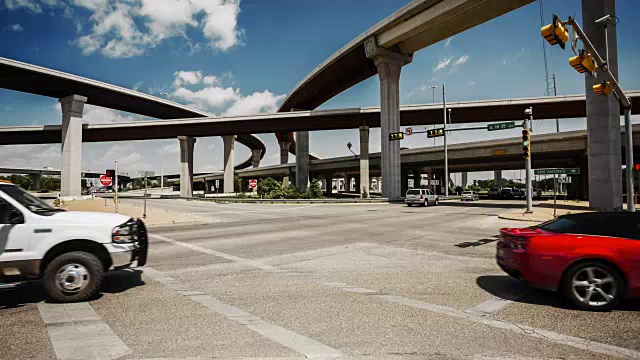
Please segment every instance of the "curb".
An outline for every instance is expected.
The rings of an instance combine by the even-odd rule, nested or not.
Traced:
[[[528,222],[544,222],[550,220],[552,220],[552,218],[543,220],[533,219],[527,219],[511,217],[500,215],[498,215],[498,218],[501,219],[517,221]]]
[[[361,200],[345,199],[242,199],[208,198],[196,198],[198,197],[191,198],[177,197],[180,199],[190,201],[217,202],[215,203],[241,203],[264,204],[355,204],[386,203],[393,202],[386,199],[373,199]]]

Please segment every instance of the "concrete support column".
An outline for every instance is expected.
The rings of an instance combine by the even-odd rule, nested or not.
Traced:
[[[496,185],[499,189],[501,187],[502,171],[500,170],[495,170],[494,173],[494,179],[495,187]]]
[[[72,95],[59,100],[62,110],[62,127],[61,150],[62,154],[61,179],[61,189],[60,196],[64,197],[81,195],[81,168],[82,146],[82,118],[84,106],[87,100],[87,97],[76,95]]]
[[[461,186],[464,192],[465,188],[466,189],[468,181],[468,173],[466,172],[462,172],[461,175]]]
[[[286,141],[281,141],[279,142],[280,148],[280,164],[287,164],[288,162],[289,152],[290,146],[290,142]]]
[[[400,132],[399,87],[400,74],[402,66],[411,62],[412,56],[392,52],[384,48],[377,47],[375,37],[370,37],[365,42],[365,48],[366,56],[373,60],[378,72],[380,80],[381,134],[381,148],[382,196],[391,199],[398,199],[402,196],[401,189],[401,172],[400,141],[389,141],[389,133]]]
[[[234,193],[234,173],[235,151],[235,143],[236,135],[228,135],[223,137],[224,149],[224,178],[223,183],[224,189],[224,193]]]
[[[623,202],[622,195],[622,170],[620,120],[620,110],[619,103],[615,96],[597,96],[592,90],[592,86],[602,81],[601,77],[585,76],[588,145],[589,193],[590,208],[606,211],[621,211]],[[615,0],[582,0],[582,9],[583,29],[595,48],[606,61],[607,51],[605,44],[605,30],[603,24],[595,24],[596,20],[606,15],[610,15],[614,20],[616,15]],[[608,66],[614,76],[618,79],[617,38],[615,25],[608,25]],[[596,70],[597,75],[601,74],[600,70]]]
[[[253,149],[252,152],[252,167],[254,168],[258,168],[260,165],[262,150],[260,149]]]
[[[333,192],[333,180],[334,180],[332,175],[327,175],[326,177],[325,175],[326,189],[325,191],[327,195],[331,195]]]
[[[178,138],[180,146],[180,197],[193,197],[193,152],[196,139],[190,136],[179,136]]]
[[[369,126],[360,126],[359,130],[360,132],[360,177],[358,193],[362,194],[363,190],[367,192],[367,197],[369,197],[370,190],[369,183]]]
[[[32,177],[32,185],[33,189],[31,190],[40,190],[41,178],[41,174],[33,174]]]
[[[309,131],[300,131],[296,133],[296,148],[295,185],[298,191],[303,192],[307,190],[309,179]]]
[[[403,168],[401,168],[401,193],[401,197],[405,195],[409,187],[409,169]]]

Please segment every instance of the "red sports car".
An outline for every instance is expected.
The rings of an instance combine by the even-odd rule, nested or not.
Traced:
[[[624,297],[640,297],[640,214],[632,213],[611,213],[594,212],[565,215],[539,225],[527,228],[501,228],[501,239],[497,244],[497,263],[507,274],[526,281],[536,287],[561,292],[565,299],[578,308],[589,310],[610,310]]]

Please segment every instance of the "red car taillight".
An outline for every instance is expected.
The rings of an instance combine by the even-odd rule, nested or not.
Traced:
[[[516,250],[525,251],[526,251],[528,244],[528,238],[515,237],[511,237],[511,247]]]

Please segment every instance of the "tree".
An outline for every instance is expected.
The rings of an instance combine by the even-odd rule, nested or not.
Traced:
[[[234,179],[234,190],[237,194],[238,193],[242,192],[242,180],[239,176],[235,176]]]
[[[269,198],[271,193],[282,189],[281,183],[270,177],[262,180],[258,182],[257,192],[259,196],[265,198]]]
[[[133,180],[133,184],[132,186],[134,190],[140,189],[144,187],[144,182],[142,178],[136,178],[134,179]]]
[[[321,198],[322,196],[322,190],[320,186],[320,182],[316,179],[312,179],[308,188],[305,195],[306,198],[313,199]]]

